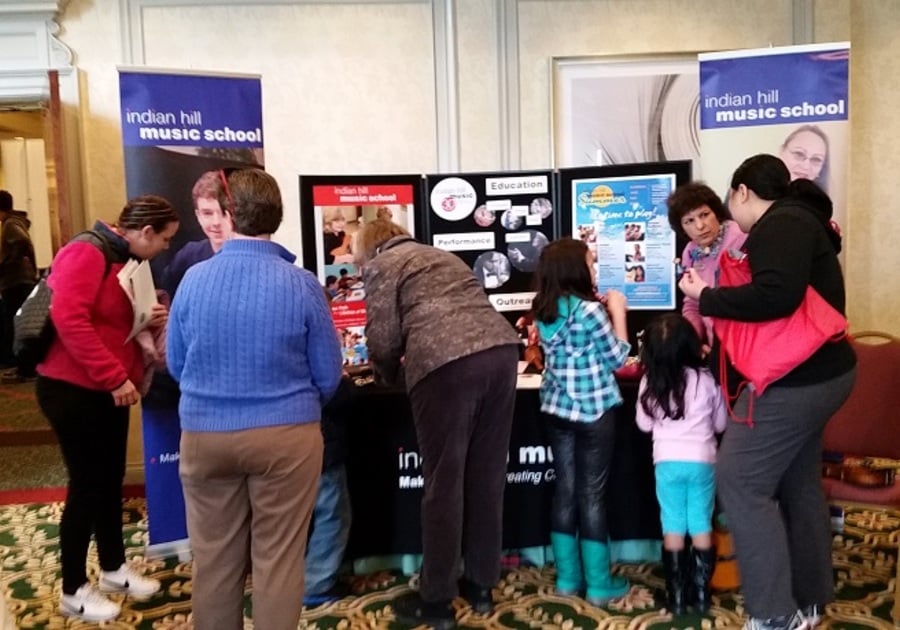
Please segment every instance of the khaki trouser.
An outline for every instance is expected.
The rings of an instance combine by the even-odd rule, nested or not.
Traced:
[[[323,447],[320,425],[316,423],[275,426],[232,432],[184,432],[181,439],[180,474],[184,489],[188,530],[194,557],[192,603],[195,630],[241,630],[243,626],[243,594],[247,569],[251,569],[253,578],[252,615],[256,630],[295,630],[300,617],[304,587],[304,559],[308,530],[322,464]]]

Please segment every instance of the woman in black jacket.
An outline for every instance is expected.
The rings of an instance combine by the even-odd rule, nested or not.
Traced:
[[[824,605],[834,600],[831,560],[831,535],[827,505],[820,483],[822,433],[828,420],[848,397],[855,380],[855,356],[848,340],[825,344],[807,360],[758,395],[746,388],[734,405],[737,417],[746,417],[748,402],[753,395],[753,426],[730,422],[721,444],[716,473],[719,496],[733,534],[747,610],[751,616],[745,628],[762,630],[812,627],[819,621]],[[801,179],[791,183],[789,171],[778,157],[762,154],[747,159],[733,174],[728,209],[747,236],[744,247],[752,273],[751,283],[742,286],[712,288],[689,269],[679,284],[686,296],[699,300],[700,313],[706,316],[749,322],[774,320],[794,313],[810,285],[836,310],[845,312],[845,289],[837,253],[839,243],[829,231],[830,200],[810,182]],[[731,371],[729,385],[742,377]],[[717,361],[718,341],[711,360]]]

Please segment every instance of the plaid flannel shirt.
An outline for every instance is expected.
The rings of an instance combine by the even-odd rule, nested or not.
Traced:
[[[595,421],[611,408],[622,403],[622,397],[613,372],[624,365],[631,348],[629,343],[615,337],[603,304],[570,297],[560,299],[560,318],[552,324],[537,323],[545,356],[545,368],[540,389],[541,411],[572,421],[587,422]]]

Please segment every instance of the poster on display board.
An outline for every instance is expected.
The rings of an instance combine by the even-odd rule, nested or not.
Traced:
[[[155,287],[165,292],[163,300],[174,297],[180,280],[189,266],[212,256],[231,233],[231,220],[224,216],[214,196],[222,169],[245,167],[261,168],[264,164],[262,121],[261,81],[259,76],[121,67],[119,73],[122,137],[124,153],[127,198],[149,193],[164,196],[179,212],[180,226],[169,247],[151,260]],[[165,370],[156,370],[149,392],[142,398],[142,427],[148,523],[148,556],[164,556],[189,552],[183,494],[178,472],[180,456],[179,388]]]
[[[598,287],[600,293],[616,288],[626,296],[629,314],[629,332],[632,337],[655,313],[680,309],[683,298],[676,286],[676,260],[686,243],[671,229],[668,220],[667,198],[677,187],[691,180],[691,161],[678,161],[563,169],[559,171],[560,209],[562,233],[584,241],[595,255]]]
[[[315,273],[330,298],[331,313],[342,342],[342,355],[345,368],[364,369],[369,366],[365,329],[366,324],[365,291],[361,271],[354,261],[356,236],[363,225],[378,218],[388,219],[401,226],[412,234],[416,234],[416,216],[421,207],[422,175],[321,176],[303,175],[300,179],[300,203],[304,267]]]
[[[471,267],[497,310],[506,314],[513,323],[521,313],[530,309],[534,295],[532,276],[542,249],[558,235],[558,214],[555,209],[555,181],[551,170],[536,171],[426,175],[425,182],[426,210],[421,228],[424,242],[457,255]]]
[[[805,178],[816,182],[832,199],[834,206],[834,220],[842,226],[846,224],[848,199],[850,94],[849,89],[850,43],[830,43],[699,54],[700,70],[700,135],[704,176],[711,187],[725,196],[728,191],[732,174],[745,158],[761,153],[779,156],[787,167],[792,179]]]

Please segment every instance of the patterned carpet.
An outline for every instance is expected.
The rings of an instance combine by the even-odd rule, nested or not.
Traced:
[[[708,617],[689,616],[674,619],[657,605],[664,585],[661,568],[658,564],[618,565],[617,570],[631,580],[633,586],[626,597],[601,610],[588,605],[581,599],[554,595],[552,568],[523,568],[509,571],[495,590],[496,609],[491,617],[474,614],[460,599],[456,603],[459,628],[539,628],[543,630],[679,628],[738,628],[742,621],[742,602],[740,594],[722,593],[715,596],[715,605]],[[844,532],[834,537],[834,562],[838,601],[828,607],[824,628],[894,628],[890,619],[900,531],[900,512],[851,508],[846,513]],[[60,582],[56,539],[62,503],[0,506],[0,584],[21,629],[98,627],[64,618],[56,612]],[[120,618],[102,627],[121,629],[190,629],[191,564],[174,558],[147,562],[141,557],[147,531],[144,499],[128,499],[123,506],[128,554],[164,583],[164,592],[145,603],[126,601]],[[349,579],[353,597],[305,611],[299,627],[311,629],[401,628],[394,620],[390,602],[416,582],[395,572],[383,572]],[[99,570],[92,550],[89,571],[93,579]],[[253,628],[249,618],[244,627]]]

